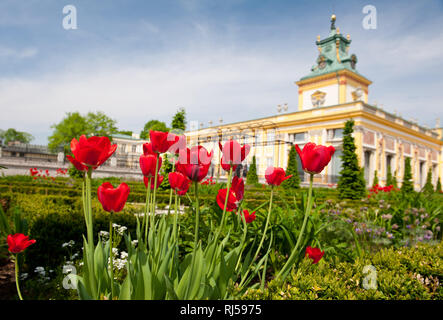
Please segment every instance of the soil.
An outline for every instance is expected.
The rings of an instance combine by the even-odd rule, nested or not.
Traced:
[[[13,261],[7,260],[0,260],[0,300],[15,300],[16,298],[15,270],[15,266]]]

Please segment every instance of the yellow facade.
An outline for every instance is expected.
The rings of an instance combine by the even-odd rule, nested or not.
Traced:
[[[330,163],[321,174],[316,177],[316,184],[332,186],[337,183],[339,172],[341,168],[340,157],[342,146],[341,130],[348,119],[355,120],[354,136],[360,165],[365,168],[365,176],[368,186],[373,182],[375,169],[381,184],[385,184],[388,165],[401,185],[405,157],[410,157],[415,187],[418,191],[423,186],[429,169],[433,171],[434,186],[438,177],[443,180],[442,157],[443,151],[442,128],[429,129],[368,104],[368,93],[371,82],[355,70],[355,55],[349,56],[347,48],[335,62],[320,54],[319,62],[329,61],[334,71],[328,72],[326,67],[323,74],[321,68],[314,69],[310,75],[296,82],[299,94],[297,111],[273,116],[194,130],[186,133],[190,145],[198,144],[214,150],[214,166],[213,175],[224,175],[218,165],[220,157],[218,143],[232,139],[251,145],[251,151],[244,163],[250,165],[253,155],[256,155],[258,176],[263,179],[266,168],[272,166],[286,168],[289,150],[295,143],[301,147],[308,142],[325,145],[334,145],[337,151]],[[344,41],[348,47],[350,40],[344,40],[340,34],[332,31],[326,40],[317,41],[317,45],[328,45],[328,41]]]

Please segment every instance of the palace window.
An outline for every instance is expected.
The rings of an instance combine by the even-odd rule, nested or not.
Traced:
[[[343,138],[343,129],[341,128],[338,128],[334,129],[328,129],[327,134],[328,140],[338,140]]]
[[[268,130],[267,133],[267,142],[269,143],[273,143],[275,139],[275,131],[273,130]]]
[[[288,135],[289,137],[290,142],[299,144],[300,143],[304,143],[306,140],[307,132],[302,132],[298,133],[293,133]]]

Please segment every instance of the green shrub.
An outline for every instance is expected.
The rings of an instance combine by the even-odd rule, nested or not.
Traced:
[[[403,248],[399,250],[389,249],[384,249],[370,256],[366,254],[365,258],[357,259],[354,263],[344,262],[329,262],[323,259],[317,264],[312,264],[311,259],[304,258],[298,267],[284,284],[275,280],[270,281],[264,290],[250,289],[240,299],[266,300],[270,299],[274,300],[289,299],[295,300],[306,299],[312,300],[317,299],[357,300],[374,299],[392,299],[399,300],[432,299],[441,300],[443,296],[443,290],[440,284],[443,279],[443,247],[441,243],[436,246],[422,245],[412,248]],[[363,284],[364,279],[368,274],[363,274],[363,268],[368,265],[372,265],[376,268],[377,289],[364,289]]]

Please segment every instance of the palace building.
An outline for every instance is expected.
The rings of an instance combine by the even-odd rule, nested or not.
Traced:
[[[200,127],[185,133],[188,139],[189,145],[202,145],[209,150],[214,150],[213,167],[209,175],[224,175],[220,166],[220,153],[218,142],[223,143],[230,139],[235,139],[241,143],[251,145],[251,150],[245,162],[244,169],[248,169],[255,154],[258,175],[263,180],[266,168],[270,166],[286,168],[290,148],[297,143],[301,148],[308,142],[325,145],[334,145],[336,151],[330,163],[320,175],[316,175],[315,184],[329,186],[337,183],[341,168],[342,142],[342,134],[345,122],[351,118],[355,121],[354,135],[360,166],[364,167],[365,177],[368,186],[372,184],[376,170],[380,184],[385,185],[388,167],[401,186],[403,175],[405,157],[411,158],[412,173],[416,190],[421,189],[425,182],[428,170],[432,170],[434,187],[438,177],[443,178],[443,151],[442,128],[431,129],[420,125],[414,121],[410,121],[368,103],[369,86],[373,82],[357,71],[357,56],[349,52],[351,40],[349,35],[343,36],[335,25],[335,16],[332,15],[329,35],[323,39],[317,38],[318,57],[310,73],[294,83],[298,86],[298,111],[290,113],[281,113],[268,117],[208,127]],[[303,172],[299,161],[300,176],[306,182],[308,178]]]

